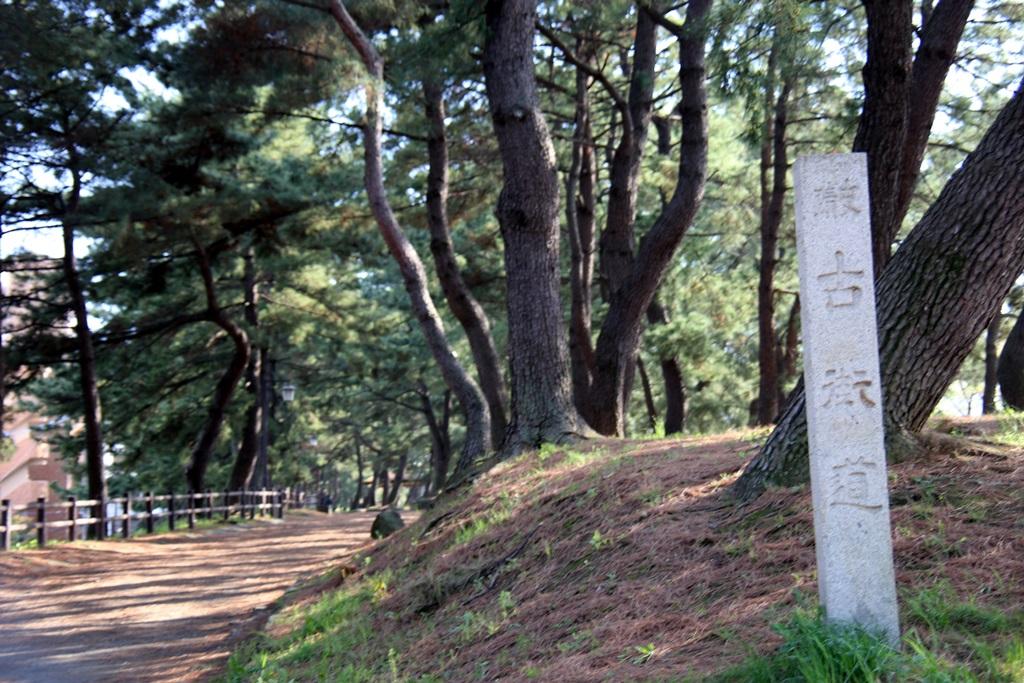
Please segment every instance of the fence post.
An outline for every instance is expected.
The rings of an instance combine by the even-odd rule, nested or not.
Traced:
[[[286,494],[284,489],[278,489],[278,496],[279,506],[278,513],[279,519],[283,519],[285,514],[287,503]]]
[[[240,521],[244,521],[246,518],[248,510],[249,497],[248,496],[248,490],[243,487],[240,493]]]
[[[97,540],[104,540],[106,537],[106,505],[107,501],[105,497],[101,496],[97,501],[96,506],[96,514],[93,516],[97,519],[96,524],[95,536]]]
[[[153,517],[154,501],[154,496],[152,491],[146,493],[145,512],[146,518],[146,533],[151,535],[154,531],[154,521]]]
[[[258,516],[263,517],[265,516],[265,511],[264,507],[266,502],[266,497],[265,490],[261,488],[258,493]]]
[[[132,503],[131,498],[131,494],[126,492],[123,503],[124,517],[122,527],[122,534],[123,538],[130,538],[131,534],[131,509]]]
[[[39,548],[45,547],[47,540],[46,517],[46,497],[39,497],[37,500],[37,544]]]
[[[223,509],[222,511],[223,519],[225,522],[229,520],[230,514],[230,495],[229,490],[225,489],[222,494],[222,505]]]
[[[204,516],[206,520],[211,520],[213,515],[212,510],[212,500],[210,488],[206,488],[203,499],[204,503]]]
[[[254,520],[256,515],[257,503],[256,492],[250,490],[249,495],[250,504],[249,509],[249,518]]]
[[[169,530],[172,531],[175,529],[175,495],[172,490],[168,495],[168,520]]]
[[[0,511],[0,523],[4,528],[2,536],[0,540],[0,547],[6,551],[11,549],[11,539],[12,533],[10,528],[12,524],[13,515],[11,509],[11,503],[9,499],[5,499],[0,502],[3,511]]]
[[[188,492],[188,499],[187,516],[188,528],[192,531],[195,527],[195,492],[191,488]]]
[[[71,523],[68,528],[68,540],[72,542],[77,540],[76,525],[77,527],[77,501],[75,496],[69,496],[67,500],[69,504],[68,511],[68,519]]]

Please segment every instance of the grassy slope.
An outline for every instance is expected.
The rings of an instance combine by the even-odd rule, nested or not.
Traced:
[[[799,607],[813,605],[816,591],[809,493],[805,490],[772,489],[746,510],[729,506],[724,489],[764,434],[750,434],[654,442],[595,441],[573,451],[545,449],[497,467],[466,491],[360,558],[361,572],[321,598],[288,608],[273,619],[269,630],[233,657],[227,680],[432,681],[513,680],[597,681],[776,680],[783,670],[802,670],[794,638],[813,648],[821,627]],[[1024,554],[1024,451],[977,455],[951,453],[945,450],[892,468],[890,479],[896,563],[907,646],[892,677],[904,680],[1024,680]],[[753,656],[776,651],[784,636],[790,663]]]

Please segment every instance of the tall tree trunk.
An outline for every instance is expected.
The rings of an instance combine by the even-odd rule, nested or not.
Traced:
[[[800,302],[798,293],[794,295],[783,336],[777,344],[778,367],[779,381],[778,385],[779,395],[779,405],[780,413],[785,410],[788,403],[784,390],[785,385],[797,375],[797,362],[799,351],[799,328]]]
[[[906,137],[912,64],[913,0],[861,0],[867,15],[867,58],[862,74],[865,93],[862,111],[852,151],[867,153],[874,272],[877,279],[888,261],[896,230],[896,208],[901,164],[892,160],[897,150],[902,150]]]
[[[271,482],[269,470],[269,454],[271,442],[271,415],[275,405],[275,395],[273,387],[274,377],[274,363],[271,359],[269,349],[265,346],[260,346],[259,355],[260,378],[259,382],[261,398],[259,437],[256,467],[256,486],[260,488],[271,488]]]
[[[79,380],[83,403],[83,419],[85,430],[86,465],[89,497],[93,499],[106,498],[106,485],[103,474],[103,445],[100,412],[100,400],[96,377],[94,345],[89,327],[86,301],[74,251],[74,224],[81,196],[81,175],[74,160],[71,165],[72,187],[62,221],[64,254],[63,259],[63,270],[75,320],[75,333],[78,356]],[[77,158],[72,151],[71,159]]]
[[[609,299],[615,296],[622,286],[632,267],[635,253],[635,225],[639,179],[644,147],[650,126],[654,100],[657,25],[649,11],[641,7],[637,9],[637,15],[628,98],[624,101],[617,97],[617,104],[623,119],[622,134],[612,159],[605,226],[599,241],[599,265]]]
[[[642,358],[638,355],[636,362],[637,369],[640,375],[646,409],[648,414],[649,425],[651,432],[656,432],[657,428],[657,410],[655,405],[650,383]]]
[[[376,506],[376,490],[379,484],[379,470],[375,462],[372,469],[372,477],[371,484],[365,494],[362,507],[366,508]]]
[[[350,510],[355,510],[362,506],[363,500],[364,461],[362,455],[361,447],[357,436],[354,445],[357,464],[357,476],[356,489],[350,505]]]
[[[205,290],[208,312],[212,321],[228,335],[235,347],[228,367],[219,380],[211,398],[205,423],[192,451],[185,473],[187,482],[192,491],[204,491],[205,475],[213,447],[220,432],[227,409],[235,389],[244,374],[249,360],[250,346],[247,333],[223,311],[217,299],[213,274],[207,253],[196,239],[197,256]]]
[[[546,442],[560,442],[587,432],[574,406],[565,332],[562,321],[559,285],[559,193],[555,154],[537,97],[533,58],[534,28],[537,20],[536,0],[487,0],[485,7],[486,23],[483,62],[486,89],[505,179],[496,210],[504,242],[505,271],[507,276],[508,342],[512,384],[512,423],[503,449],[508,454]]]
[[[644,316],[678,246],[696,214],[703,196],[707,165],[707,102],[705,81],[704,46],[707,33],[707,16],[712,0],[692,0],[687,6],[685,25],[679,30],[679,75],[681,99],[679,108],[682,127],[678,181],[673,195],[641,242],[633,266],[612,299],[597,342],[594,378],[588,402],[587,418],[593,428],[604,434],[622,434],[625,419],[624,390],[631,376],[632,363],[638,348]]]
[[[246,369],[246,389],[251,397],[251,403],[246,412],[242,441],[230,475],[228,489],[234,491],[251,487],[261,438],[262,412],[261,367],[260,369],[261,354],[258,349],[250,348],[249,360]],[[255,260],[252,246],[245,251],[244,260],[243,289],[244,293],[244,317],[251,331],[258,330],[259,323],[257,306],[259,296],[256,283]]]
[[[919,45],[912,65],[907,128],[901,156],[897,201],[891,231],[896,235],[908,210],[917,181],[944,82],[954,58],[969,15],[975,0],[942,0],[934,9],[926,11],[922,4],[922,26]]]
[[[898,250],[884,272],[877,289],[879,342],[887,439],[891,455],[905,447],[906,433],[919,431],[981,333],[997,313],[1024,262],[1024,82],[970,155]],[[734,488],[741,500],[757,497],[768,483],[785,484],[807,480],[808,466],[804,393],[797,392],[761,452],[748,466]]]
[[[431,236],[430,248],[442,289],[450,309],[465,331],[473,356],[480,386],[490,410],[492,444],[499,444],[503,441],[507,425],[505,384],[488,317],[464,281],[457,263],[451,237],[447,205],[449,190],[449,163],[445,123],[445,110],[442,86],[437,80],[427,79],[422,83],[429,130],[427,143],[429,164],[426,197],[428,224]]]
[[[682,432],[685,428],[686,410],[686,393],[681,368],[675,356],[664,356],[659,361],[665,393],[666,405],[664,423],[664,432],[666,436]],[[648,308],[647,315],[648,322],[652,327],[669,323],[668,311],[655,298]]]
[[[566,179],[566,221],[570,251],[570,288],[571,294],[569,346],[574,403],[579,411],[584,408],[594,362],[594,352],[592,338],[592,288],[594,268],[596,201],[596,168],[588,87],[589,75],[579,66],[576,71],[576,95],[575,120],[571,164]],[[592,64],[593,52],[589,41],[579,38],[576,47],[577,54],[588,64]]]
[[[386,502],[387,506],[396,506],[404,477],[408,456],[404,450],[399,459],[399,462],[395,472],[395,476],[392,487],[391,493]]]
[[[985,374],[982,401],[982,414],[992,414],[996,412],[996,405],[995,398],[998,381],[998,360],[997,345],[1002,315],[1001,309],[992,319],[986,330],[985,349]]]
[[[922,11],[923,25],[917,55],[912,55],[913,23],[913,1],[863,0],[868,22],[868,56],[863,72],[865,99],[853,150],[867,152],[875,276],[879,277],[890,256],[892,245],[907,211],[916,184],[941,91],[974,0],[941,0],[933,10]]]
[[[330,11],[344,34],[360,57],[370,76],[366,89],[366,122],[364,129],[365,184],[371,208],[384,241],[400,269],[413,309],[432,355],[440,370],[446,384],[458,399],[466,421],[466,434],[463,448],[456,466],[455,475],[468,471],[474,459],[481,457],[491,449],[491,416],[482,392],[457,359],[448,342],[441,319],[434,305],[429,291],[425,269],[419,256],[398,223],[389,203],[383,177],[381,148],[383,92],[383,61],[372,44],[352,18],[340,0],[331,0]]]
[[[1024,311],[1022,311],[1006,339],[998,359],[997,370],[997,375],[1000,392],[1004,405],[1015,410],[1024,410]]]
[[[644,148],[652,116],[656,53],[657,25],[650,11],[642,7],[637,9],[637,20],[634,38],[632,63],[625,67],[630,77],[628,96],[624,99],[607,79],[601,78],[602,84],[609,92],[622,118],[622,133],[611,159],[609,192],[605,226],[599,241],[601,275],[606,300],[611,300],[621,287],[633,264],[635,245],[635,222],[639,177]],[[631,355],[619,389],[622,395],[621,401],[625,412],[631,392],[634,369]],[[600,76],[590,63],[574,53],[570,58],[576,61],[578,67]],[[584,416],[590,421],[591,401],[587,400],[580,405]],[[551,31],[544,32],[554,43],[558,40]]]
[[[421,383],[419,393],[422,405],[422,411],[426,420],[431,438],[431,480],[430,491],[435,494],[443,491],[450,460],[450,444],[448,431],[450,408],[450,391],[445,392],[443,400],[443,409],[442,420],[438,420],[426,386]]]
[[[788,159],[786,134],[787,122],[787,103],[792,84],[792,77],[786,77],[774,105],[773,122],[765,124],[765,132],[771,141],[771,149],[767,154],[762,149],[762,188],[761,251],[758,296],[759,343],[759,390],[756,425],[769,425],[775,420],[779,412],[779,389],[778,360],[776,356],[775,304],[774,276],[777,263],[778,237],[781,224],[787,184]],[[766,160],[770,160],[772,178],[771,191],[766,192],[768,170]]]

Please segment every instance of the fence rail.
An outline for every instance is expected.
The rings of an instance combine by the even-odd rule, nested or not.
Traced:
[[[161,495],[150,493],[111,498],[79,500],[70,496],[64,501],[48,501],[42,497],[33,503],[14,505],[8,500],[0,500],[0,550],[10,550],[17,531],[26,539],[32,536],[24,532],[35,531],[37,546],[42,547],[58,537],[50,531],[60,532],[64,540],[73,541],[83,537],[102,539],[112,536],[130,537],[136,532],[154,533],[158,521],[165,519],[169,530],[174,530],[177,524],[184,524],[193,530],[198,519],[227,521],[233,516],[252,519],[259,515],[282,519],[286,508],[304,506],[302,496],[297,500],[285,490],[266,490],[172,493]]]

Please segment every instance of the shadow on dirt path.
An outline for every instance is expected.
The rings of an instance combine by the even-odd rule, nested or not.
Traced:
[[[32,551],[0,553],[0,681],[7,683],[198,681],[220,670],[234,645],[257,624],[259,615],[299,579],[322,572],[367,544],[374,511],[330,516],[307,512],[292,512],[282,521],[257,521],[191,533],[162,534],[123,542],[85,542]]]

